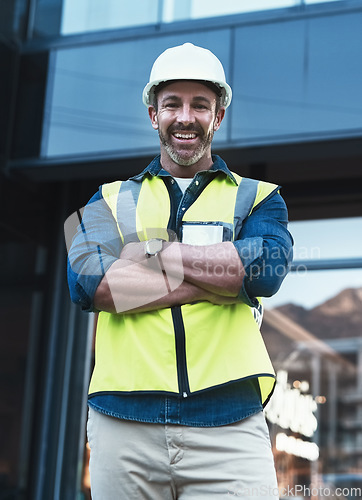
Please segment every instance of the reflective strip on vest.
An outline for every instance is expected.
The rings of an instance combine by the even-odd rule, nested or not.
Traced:
[[[181,306],[181,316],[183,325],[185,349],[185,370],[189,395],[225,384],[253,377],[258,377],[263,405],[267,402],[275,383],[274,371],[251,307],[243,303],[216,306],[206,301]],[[96,362],[90,385],[90,395],[101,393],[154,392],[169,394],[181,394],[184,389],[179,379],[175,335],[175,329],[171,307],[141,314],[112,314],[101,311],[98,321],[96,339]],[[102,190],[103,196],[118,224],[122,242],[143,241],[158,234],[160,238],[165,236],[170,215],[170,198],[165,184],[161,177],[144,177],[142,182],[131,180],[103,185]],[[277,185],[245,178],[233,174],[238,182],[237,186],[223,175],[216,176],[205,188],[183,216],[183,223],[207,222],[220,224],[227,228],[232,228],[231,238],[238,237],[245,219],[259,203],[278,190]]]
[[[146,178],[142,183],[133,180],[113,182],[102,186],[102,195],[109,206],[116,221],[121,238],[124,245],[130,242],[141,241],[145,241],[151,238],[160,238],[168,240],[167,226],[170,209],[170,200],[164,196],[166,187],[163,182],[153,185],[151,191],[147,186],[150,180]],[[157,202],[159,211],[164,217],[159,219],[156,226],[152,212],[148,208]]]

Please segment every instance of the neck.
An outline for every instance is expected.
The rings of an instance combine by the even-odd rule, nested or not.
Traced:
[[[161,150],[161,157],[160,161],[163,169],[170,173],[172,176],[182,178],[193,178],[197,172],[210,169],[213,163],[211,152],[203,157],[197,162],[191,165],[186,166],[175,163],[169,156],[166,152]]]

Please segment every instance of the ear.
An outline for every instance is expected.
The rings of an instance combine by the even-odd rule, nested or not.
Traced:
[[[214,131],[217,131],[220,127],[222,121],[225,115],[225,108],[221,106],[218,112],[215,117],[214,124]]]
[[[151,121],[152,126],[156,131],[158,128],[158,121],[156,109],[152,106],[149,106],[148,109],[149,116]]]

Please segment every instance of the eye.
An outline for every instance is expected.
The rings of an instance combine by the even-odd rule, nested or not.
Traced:
[[[168,109],[173,109],[177,108],[177,103],[171,102],[167,103],[163,106]]]

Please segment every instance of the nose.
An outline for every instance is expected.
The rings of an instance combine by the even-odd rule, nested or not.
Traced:
[[[195,119],[193,111],[190,105],[185,103],[182,107],[180,107],[178,116],[177,118],[179,123],[183,123],[181,124],[186,125],[193,123],[194,123]]]

